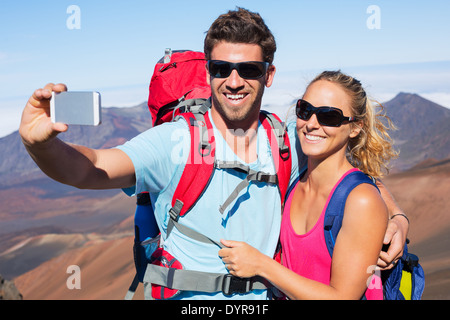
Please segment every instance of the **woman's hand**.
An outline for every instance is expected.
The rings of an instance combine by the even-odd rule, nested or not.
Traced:
[[[227,247],[223,249],[219,250],[219,255],[227,268],[232,275],[244,278],[252,277],[258,275],[263,264],[264,259],[269,258],[269,257],[263,254],[253,247],[244,242],[228,240],[221,240],[221,243]]]

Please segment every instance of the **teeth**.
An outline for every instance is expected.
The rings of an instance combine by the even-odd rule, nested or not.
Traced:
[[[306,138],[309,140],[313,140],[315,141],[322,140],[325,138],[323,137],[311,135],[306,134]]]
[[[228,94],[226,95],[227,99],[233,100],[237,100],[242,99],[244,98],[244,94]]]

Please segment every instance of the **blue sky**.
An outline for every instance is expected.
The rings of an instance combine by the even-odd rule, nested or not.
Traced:
[[[94,0],[53,0],[41,1],[1,0],[0,5],[0,125],[0,137],[17,130],[22,108],[33,91],[49,82],[65,82],[71,90],[94,90],[102,93],[103,106],[128,106],[135,105],[147,99],[149,81],[155,63],[163,54],[165,48],[202,50],[204,34],[213,20],[219,15],[238,5],[260,13],[276,37],[278,48],[274,63],[277,69],[274,85],[266,91],[264,103],[269,104],[277,111],[286,110],[289,101],[301,95],[306,83],[322,69],[340,69],[357,77],[363,82],[371,95],[381,101],[391,100],[399,91],[416,93],[450,108],[450,1],[442,0],[420,1],[406,1],[346,0],[342,1],[262,0],[220,1],[211,0],[171,1],[136,0],[120,1]],[[79,29],[68,29],[67,21],[74,23],[72,11],[66,12],[72,4],[79,8]],[[368,11],[374,4],[380,11]]]

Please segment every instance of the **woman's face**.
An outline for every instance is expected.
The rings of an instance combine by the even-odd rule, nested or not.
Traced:
[[[308,120],[302,120],[297,117],[297,132],[303,152],[311,159],[323,159],[333,155],[341,156],[345,156],[346,149],[349,139],[359,134],[360,128],[345,122],[340,127],[333,127],[321,125],[317,119],[317,115],[313,114]],[[351,98],[345,90],[338,84],[324,80],[320,80],[310,84],[302,99],[307,101],[316,107],[326,106],[341,109],[345,117],[354,116],[351,112]]]

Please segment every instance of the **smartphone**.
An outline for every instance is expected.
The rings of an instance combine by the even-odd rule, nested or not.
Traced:
[[[91,125],[96,126],[101,123],[101,100],[99,92],[73,91],[68,91],[66,92],[57,93],[53,92],[50,102],[50,111],[51,121],[54,123],[59,122],[71,125]]]

